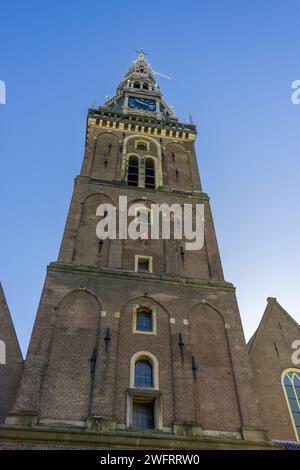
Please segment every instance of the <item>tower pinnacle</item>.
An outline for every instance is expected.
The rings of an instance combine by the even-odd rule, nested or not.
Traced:
[[[142,49],[138,51],[138,56],[131,64],[127,70],[123,79],[118,86],[115,95],[104,103],[103,107],[115,112],[119,112],[123,114],[133,114],[161,121],[177,121],[177,119],[173,114],[172,108],[165,103],[159,86],[156,80],[156,75],[146,57],[146,55]]]

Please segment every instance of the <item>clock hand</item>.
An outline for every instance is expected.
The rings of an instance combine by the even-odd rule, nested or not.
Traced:
[[[135,101],[138,103],[148,106],[148,104],[142,100],[136,98]]]

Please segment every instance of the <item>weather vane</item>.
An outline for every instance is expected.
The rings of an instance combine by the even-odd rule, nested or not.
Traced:
[[[141,48],[142,49],[138,50],[135,51],[139,54],[138,57],[139,60],[144,60],[145,56],[149,55],[148,54],[144,52],[145,51]],[[166,75],[159,72],[153,70],[154,74],[157,75],[158,75],[167,79],[171,80],[172,78]]]
[[[142,48],[140,50],[136,50],[137,53],[139,54],[138,57],[140,60],[143,60],[148,54],[144,52]]]

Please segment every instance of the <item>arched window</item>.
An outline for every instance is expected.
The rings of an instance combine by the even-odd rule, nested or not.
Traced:
[[[141,87],[139,82],[134,82],[133,84],[133,88],[140,88]]]
[[[149,87],[148,83],[143,83],[142,88],[146,90],[150,89],[149,88]]]
[[[127,179],[128,185],[133,186],[138,186],[139,172],[139,162],[138,157],[134,156],[130,156],[129,158],[128,165],[128,177]]]
[[[153,159],[151,158],[147,158],[145,164],[145,188],[150,188],[155,189],[155,163]]]
[[[130,428],[162,429],[163,422],[162,417],[162,409],[160,396],[156,393],[159,389],[159,367],[157,358],[153,354],[148,351],[139,351],[132,356],[130,362],[130,377],[129,388],[126,403],[127,403],[126,414],[126,426]]]
[[[282,383],[284,390],[287,403],[291,418],[297,441],[300,441],[300,370],[296,369],[288,369],[282,373]]]
[[[149,361],[142,359],[143,360],[138,360],[135,364],[135,371],[134,382],[136,387],[153,387],[153,374],[152,365]]]

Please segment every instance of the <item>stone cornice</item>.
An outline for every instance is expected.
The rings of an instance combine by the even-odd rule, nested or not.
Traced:
[[[75,183],[79,182],[87,184],[94,184],[118,188],[118,189],[123,188],[129,191],[136,192],[137,190],[142,193],[149,193],[154,194],[156,193],[170,195],[175,195],[197,200],[209,201],[209,197],[206,193],[199,191],[191,191],[176,189],[170,189],[165,187],[161,187],[154,189],[145,188],[129,186],[121,181],[113,181],[94,178],[87,176],[82,175],[78,175],[75,179]]]
[[[160,119],[156,119],[152,114],[145,114],[145,119],[141,116],[133,116],[102,108],[97,109],[89,109],[88,114],[88,127],[92,126],[115,129],[128,132],[136,132],[159,136],[163,138],[167,138],[194,141],[197,133],[195,124],[190,124],[182,123],[171,120],[167,122]],[[138,129],[142,127],[142,131]]]
[[[174,276],[164,273],[157,274],[153,273],[147,273],[147,274],[115,268],[108,268],[74,264],[57,261],[58,262],[53,262],[48,265],[48,272],[62,272],[76,274],[81,274],[87,276],[107,277],[112,278],[126,280],[130,280],[163,284],[199,288],[235,291],[235,287],[231,283],[224,281],[188,278],[186,277]]]
[[[151,432],[116,431],[97,431],[79,430],[72,428],[59,428],[43,426],[14,426],[2,425],[0,428],[0,440],[3,448],[5,448],[5,443],[17,443],[22,449],[22,444],[26,444],[39,445],[44,444],[49,446],[54,445],[74,446],[78,448],[83,447],[99,449],[146,449],[199,450],[203,449],[208,450],[234,449],[244,450],[248,449],[283,450],[282,446],[263,441],[261,442],[247,440],[235,439],[227,437],[193,437]]]

